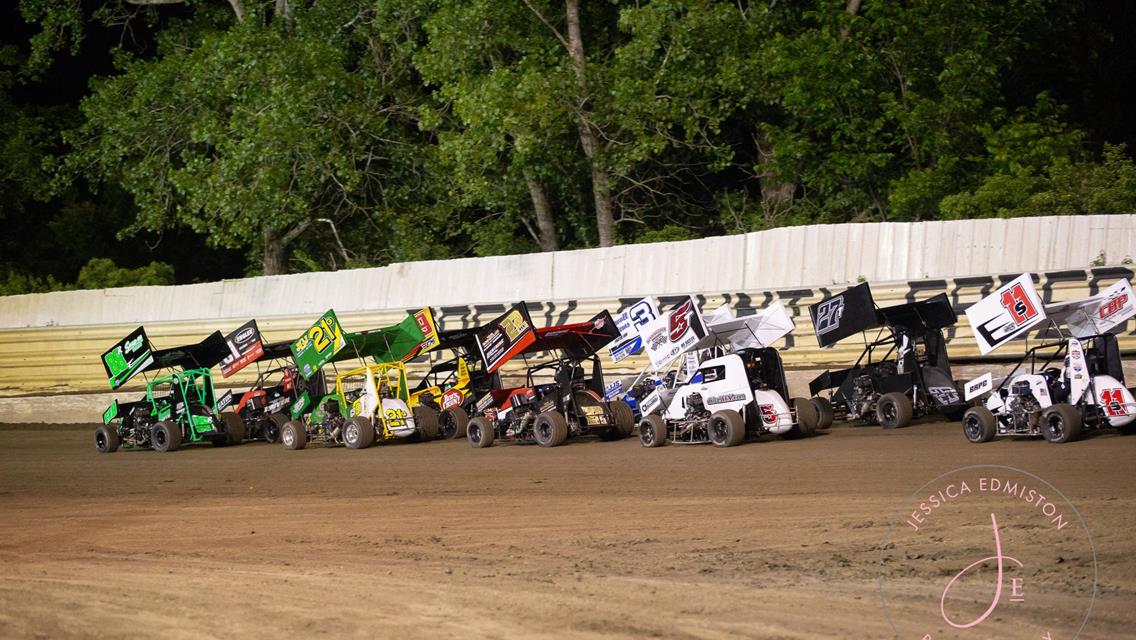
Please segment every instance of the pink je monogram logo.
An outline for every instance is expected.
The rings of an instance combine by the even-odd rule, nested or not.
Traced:
[[[940,611],[944,620],[953,627],[960,629],[966,629],[979,625],[991,615],[999,604],[1003,591],[1005,561],[1011,561],[1021,567],[1022,563],[1014,558],[1003,554],[997,520],[995,514],[991,512],[991,518],[994,537],[995,555],[983,558],[974,562],[963,569],[948,582],[942,594],[940,602]],[[963,624],[957,623],[949,617],[945,609],[947,597],[954,583],[975,567],[990,561],[995,561],[997,568],[997,579],[993,599],[986,611],[970,622]],[[1023,581],[1019,578],[1012,578],[1010,600],[1014,602],[1024,602],[1024,596],[1021,591]]]

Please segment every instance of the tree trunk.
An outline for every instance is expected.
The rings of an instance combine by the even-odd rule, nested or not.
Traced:
[[[566,0],[566,7],[568,34],[568,49],[580,92],[578,110],[578,125],[580,140],[585,155],[590,165],[599,243],[601,247],[614,246],[614,221],[612,201],[610,190],[610,176],[606,169],[601,166],[597,157],[597,142],[584,105],[587,94],[586,62],[581,33],[579,15],[579,0]]]
[[[266,226],[262,232],[263,239],[262,254],[262,275],[279,275],[287,273],[287,247],[312,224],[312,220],[303,220],[282,235],[276,230]]]
[[[231,7],[232,7],[238,23],[243,23],[246,12],[243,0],[228,0]]]
[[[285,263],[286,259],[286,246],[282,243],[279,235],[276,231],[266,227],[263,232],[262,263],[262,275],[278,275],[286,273]]]
[[[553,216],[547,195],[543,183],[525,169],[524,175],[534,207],[538,229],[538,244],[543,252],[556,251],[560,249]]]
[[[848,16],[856,16],[858,13],[862,3],[862,0],[847,0],[845,12]],[[843,25],[840,30],[840,34],[842,38],[847,38],[849,34],[849,29],[848,25]]]
[[[294,25],[294,14],[290,0],[275,0],[275,4],[274,13],[275,17],[284,20],[286,27],[290,30]]]
[[[127,4],[142,6],[156,6],[163,5],[184,4],[187,0],[126,0]],[[243,23],[246,12],[243,0],[228,0],[238,23]]]
[[[782,182],[771,170],[766,170],[758,176],[760,180],[761,202],[761,208],[768,227],[777,226],[780,216],[791,206],[796,186],[792,181]],[[759,162],[763,165],[767,165],[776,159],[772,145],[767,142],[763,133],[759,129],[755,137]]]

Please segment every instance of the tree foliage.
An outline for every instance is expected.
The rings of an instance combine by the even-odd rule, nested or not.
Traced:
[[[8,221],[50,201],[56,226],[87,225],[105,211],[118,255],[101,254],[136,270],[155,260],[176,264],[180,279],[194,259],[164,237],[197,237],[198,255],[238,255],[250,273],[353,267],[397,261],[584,247],[613,242],[662,241],[796,224],[1136,211],[1136,167],[1124,147],[1136,143],[1117,84],[1136,59],[1127,30],[1136,23],[1122,2],[1081,5],[1048,0],[864,1],[641,0],[634,2],[443,0],[189,0],[155,4],[126,0],[20,0],[24,34],[0,45],[0,194]],[[93,50],[106,59],[81,99],[63,105],[24,96],[68,60]],[[25,287],[53,286],[36,273],[70,281],[99,249],[74,247],[56,270],[5,262],[10,279],[31,273]],[[1118,68],[1114,77],[1099,74],[1102,65]]]

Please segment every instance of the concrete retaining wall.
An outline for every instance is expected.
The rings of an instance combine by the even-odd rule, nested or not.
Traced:
[[[0,397],[107,392],[99,354],[139,324],[144,324],[156,348],[195,342],[213,330],[229,331],[254,316],[269,340],[293,339],[327,308],[335,308],[345,329],[352,331],[393,324],[409,310],[430,304],[443,328],[474,326],[494,317],[513,301],[528,300],[535,322],[544,325],[585,319],[605,308],[615,313],[646,294],[656,294],[663,303],[687,293],[696,293],[705,312],[727,303],[741,316],[779,299],[787,305],[798,327],[781,345],[789,367],[813,369],[850,362],[860,353],[854,338],[830,350],[817,348],[806,306],[862,278],[871,282],[878,304],[895,304],[947,291],[959,313],[1002,281],[1028,270],[1039,274],[1038,287],[1047,302],[1085,297],[1121,278],[1134,278],[1130,259],[1136,252],[1136,215],[907,224],[871,224],[785,228],[743,236],[544,254],[401,264],[376,269],[244,279],[196,285],[69,292],[0,298]],[[966,322],[947,333],[953,358],[978,355]],[[51,403],[0,401],[0,422],[29,419],[11,415],[5,407],[50,407]],[[608,370],[616,376],[637,372],[646,362],[634,357]],[[254,366],[217,386],[242,387],[256,377]],[[1136,349],[1135,321],[1121,335],[1122,348]],[[1113,266],[1087,269],[1102,254]],[[141,377],[123,391],[134,395],[142,386]],[[522,374],[515,364],[504,371],[506,378]]]
[[[539,254],[395,264],[378,268],[254,278],[172,287],[144,287],[0,297],[0,328],[146,323],[320,314],[328,308],[349,312],[509,302],[624,298],[692,292],[751,291],[842,285],[863,279],[874,283],[1086,268],[1094,264],[1119,264],[1136,259],[1136,214],[909,223],[880,223],[789,227],[742,235],[687,241]]]

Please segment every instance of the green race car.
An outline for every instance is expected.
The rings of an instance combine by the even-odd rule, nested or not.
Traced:
[[[157,451],[175,451],[184,443],[211,442],[216,445],[239,444],[244,438],[244,423],[236,413],[223,411],[233,402],[232,393],[227,393],[219,399],[215,396],[211,368],[230,353],[224,338],[217,331],[198,344],[153,351],[142,326],[103,354],[103,361],[112,389],[118,388],[140,372],[169,369],[167,373],[147,380],[145,396],[138,401],[122,403],[112,402],[103,415],[103,423],[95,430],[95,445],[98,452],[109,453],[120,448],[151,448]]]

